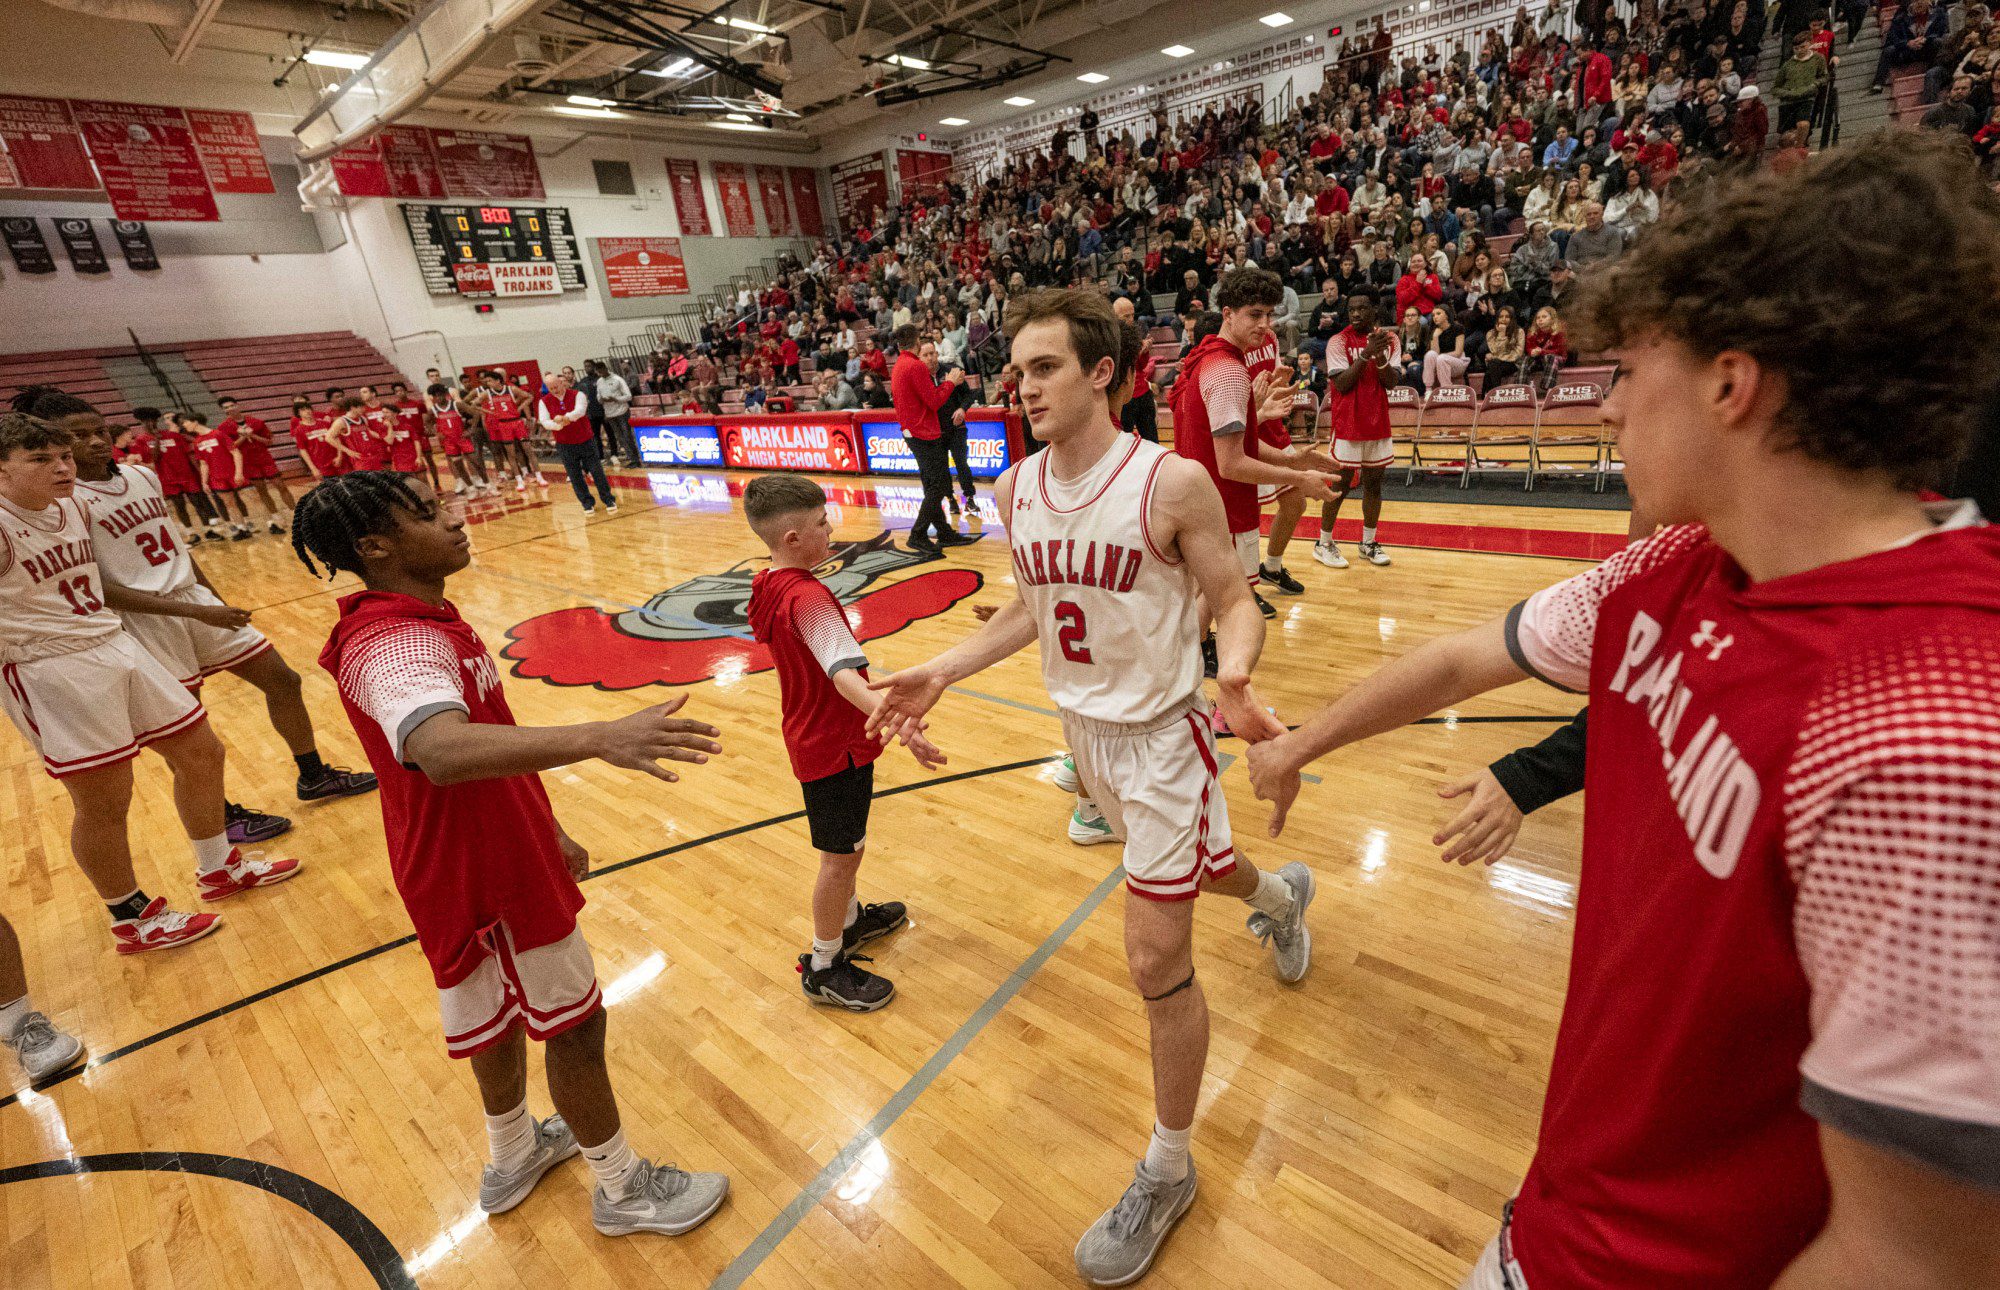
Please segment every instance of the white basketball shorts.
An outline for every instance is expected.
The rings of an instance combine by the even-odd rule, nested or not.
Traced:
[[[489,955],[467,978],[440,992],[440,1009],[450,1057],[469,1058],[497,1043],[517,1021],[524,1022],[529,1037],[545,1042],[593,1016],[602,1002],[591,953],[579,929],[550,945],[518,952],[503,922],[480,935]]]
[[[1152,722],[1123,725],[1063,712],[1063,728],[1085,792],[1103,811],[1115,834],[1124,841],[1123,863],[1129,892],[1158,902],[1194,899],[1202,880],[1226,875],[1235,868],[1233,844],[1206,701],[1198,693]]]
[[[1258,583],[1261,560],[1260,530],[1249,530],[1241,532],[1232,532],[1231,537],[1241,567],[1247,579],[1253,584]]]
[[[0,667],[0,704],[39,754],[49,775],[61,778],[127,761],[146,745],[190,729],[206,717],[194,695],[129,634],[121,632],[88,649]]]
[[[1372,467],[1387,466],[1393,463],[1395,452],[1392,439],[1356,440],[1336,438],[1333,444],[1333,456],[1337,464],[1347,467]]]
[[[270,640],[249,624],[237,629],[220,628],[188,618],[136,613],[121,616],[127,631],[160,661],[184,686],[197,686],[206,676],[241,664],[271,648]],[[168,598],[197,604],[218,605],[224,603],[207,588],[197,583],[177,592],[167,594]]]

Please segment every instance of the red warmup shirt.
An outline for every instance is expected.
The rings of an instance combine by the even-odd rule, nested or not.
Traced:
[[[838,692],[833,677],[851,667],[867,678],[867,660],[834,594],[807,569],[773,568],[755,575],[747,615],[755,639],[769,649],[779,674],[783,736],[796,778],[805,783],[873,762],[880,754],[881,746],[865,734],[865,714]]]
[[[403,759],[406,738],[429,716],[456,709],[474,724],[514,725],[494,657],[449,601],[437,606],[403,595],[365,590],[339,599],[340,617],[318,661],[338,685],[344,707],[377,778],[391,872],[439,989],[457,985],[485,960],[497,925],[504,922],[518,952],[553,944],[568,936],[585,901],[558,848],[556,823],[544,788],[534,773],[439,786]]]
[[[1258,455],[1257,437],[1251,433],[1250,380],[1244,353],[1219,335],[1211,335],[1202,340],[1183,358],[1172,396],[1175,452],[1203,465],[1222,496],[1231,533],[1251,532],[1261,526],[1257,485],[1224,478],[1219,471],[1215,446],[1216,433],[1234,424],[1233,433],[1241,435],[1244,454],[1254,460]]]
[[[940,384],[934,381],[928,368],[916,354],[905,351],[899,354],[890,378],[890,393],[898,421],[906,438],[935,441],[942,436],[937,417],[938,409],[957,387],[954,379]]]
[[[1926,533],[1868,555],[1757,583],[1698,525],[1666,529],[1516,607],[1507,618],[1508,650],[1526,671],[1589,696],[1585,817],[1570,974],[1536,1150],[1513,1210],[1513,1249],[1532,1287],[1764,1289],[1822,1229],[1829,1209],[1820,1124],[1954,1175],[1995,1183],[1991,1159],[1976,1155],[1974,1126],[2000,1126],[2000,796],[2000,528],[1984,526],[1971,503],[1940,505]]]
[[[321,476],[338,473],[333,449],[321,436],[327,428],[328,422],[315,413],[309,412],[305,417],[295,415],[290,419],[289,428],[295,444]]]
[[[1354,386],[1344,394],[1335,387],[1331,377],[1360,362],[1368,344],[1368,334],[1349,325],[1331,340],[1326,349],[1325,369],[1329,377],[1328,394],[1330,421],[1335,438],[1353,441],[1372,441],[1391,438],[1387,395],[1374,363],[1366,363]],[[1392,364],[1400,361],[1400,339],[1391,331],[1386,353]]]
[[[209,489],[218,491],[231,490],[240,486],[234,436],[224,434],[219,428],[212,428],[192,440],[191,451],[194,458],[207,472],[206,484]]]
[[[538,405],[539,415],[546,429],[560,418],[585,410],[585,400],[579,391],[572,389],[559,397],[552,391],[541,396]],[[552,429],[553,440],[560,444],[578,444],[588,442],[593,438],[593,430],[587,417],[580,417]]]
[[[388,432],[391,420],[385,409],[368,410],[365,406],[346,415],[346,446],[353,455],[353,469],[357,471],[388,470],[390,459]]]
[[[156,437],[140,429],[132,435],[118,457],[119,461],[129,461],[153,467],[157,454],[157,442]]]
[[[249,479],[268,478],[277,474],[276,464],[271,452],[272,434],[266,422],[254,416],[226,418],[215,428],[234,442],[242,455],[244,476]]]
[[[200,491],[201,487],[191,454],[192,440],[178,429],[163,427],[158,436],[158,457],[156,466],[164,494],[171,495]]]

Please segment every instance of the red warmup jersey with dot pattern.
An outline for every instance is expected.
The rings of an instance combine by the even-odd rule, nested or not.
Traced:
[[[832,678],[838,671],[851,666],[867,679],[866,659],[836,596],[807,569],[771,568],[754,576],[747,614],[755,640],[769,648],[780,679],[782,733],[795,776],[804,783],[878,760],[881,746],[865,734],[865,713],[840,694]]]
[[[1667,529],[1588,572],[1530,598],[1510,623],[1518,658],[1548,680],[1590,692],[1586,822],[1572,969],[1535,1158],[1515,1206],[1515,1251],[1532,1287],[1766,1287],[1825,1223],[1828,1195],[1815,1121],[1800,1109],[1802,1078],[1838,1096],[1945,1120],[2000,1125],[2000,529],[1974,525],[1941,530],[1890,550],[1757,585],[1699,528]]]

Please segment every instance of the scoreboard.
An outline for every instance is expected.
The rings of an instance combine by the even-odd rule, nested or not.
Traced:
[[[552,294],[586,289],[579,248],[567,209],[554,207],[406,204],[401,207],[428,292],[433,295],[498,296]]]

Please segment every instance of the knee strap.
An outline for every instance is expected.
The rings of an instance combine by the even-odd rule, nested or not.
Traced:
[[[1191,987],[1195,980],[1195,972],[1191,969],[1189,975],[1181,982],[1161,994],[1153,996],[1142,996],[1148,1003],[1162,1001],[1175,995]]]

